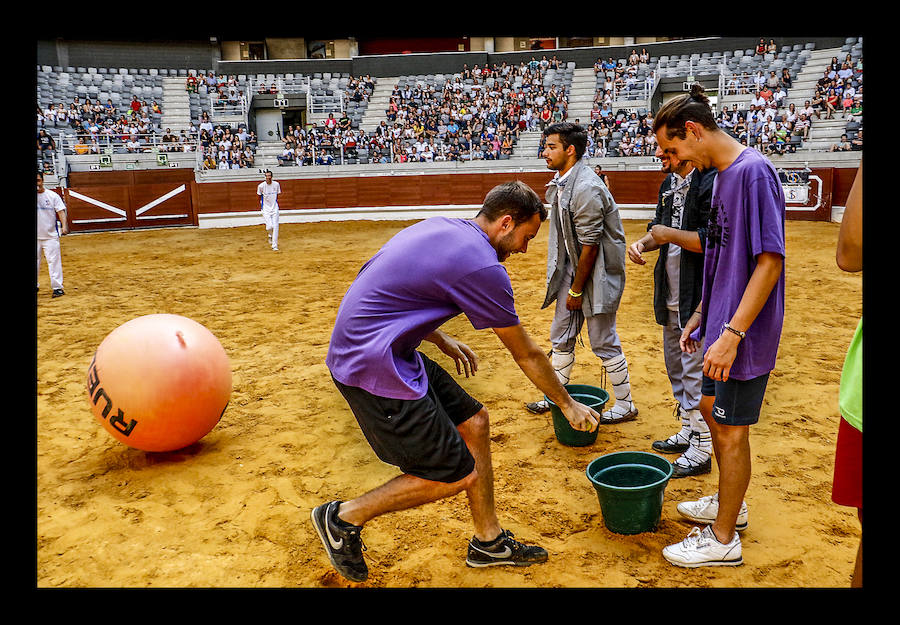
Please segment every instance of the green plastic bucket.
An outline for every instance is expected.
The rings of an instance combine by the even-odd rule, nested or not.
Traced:
[[[655,530],[661,517],[665,489],[673,470],[671,463],[666,459],[651,453],[636,451],[623,451],[603,455],[593,460],[586,469],[587,476],[597,493],[605,525],[610,531],[621,534],[635,534]]]
[[[593,444],[596,440],[598,434],[599,426],[590,432],[575,430],[571,426],[559,407],[546,396],[544,396],[550,407],[554,430],[557,440],[561,443],[568,446],[585,446]],[[604,389],[594,386],[578,384],[563,385],[573,399],[601,413],[609,398],[608,394]]]

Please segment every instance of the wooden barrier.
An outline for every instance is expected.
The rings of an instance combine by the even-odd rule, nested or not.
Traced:
[[[253,212],[258,210],[257,181],[196,183],[192,170],[161,170],[97,172],[72,172],[65,195],[71,230],[86,231],[149,227],[195,225],[203,215]],[[427,206],[479,206],[491,188],[503,182],[515,179],[525,182],[543,198],[553,171],[397,175],[280,179],[275,171],[283,192],[278,201],[283,210],[293,210],[364,207]],[[830,220],[832,205],[843,206],[856,172],[855,168],[813,168],[810,174],[810,193],[806,204],[787,204],[787,219]],[[619,205],[655,207],[659,187],[666,175],[658,171],[607,171],[611,191]]]

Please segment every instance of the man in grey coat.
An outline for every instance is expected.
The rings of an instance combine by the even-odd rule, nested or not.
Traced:
[[[583,158],[588,135],[580,125],[564,122],[548,126],[544,131],[546,144],[542,154],[549,168],[558,172],[549,184],[545,199],[552,207],[549,229],[546,297],[542,309],[557,300],[550,332],[552,348],[550,357],[561,383],[568,385],[575,360],[575,344],[582,327],[586,322],[592,352],[600,358],[614,392],[615,404],[601,415],[602,425],[634,420],[639,412],[632,398],[627,362],[616,329],[616,314],[624,288],[626,244],[624,232],[617,206],[608,189]],[[543,413],[550,409],[545,399],[525,405],[532,413]]]

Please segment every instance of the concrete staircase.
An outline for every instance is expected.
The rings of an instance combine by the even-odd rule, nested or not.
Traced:
[[[576,118],[582,126],[586,127],[590,122],[590,113],[593,107],[593,102],[596,95],[596,76],[593,68],[576,68],[573,73],[572,83],[569,92],[568,121],[575,123]]]
[[[577,119],[582,126],[586,126],[590,120],[590,113],[596,93],[596,78],[593,68],[576,68],[573,73],[572,80],[568,93],[568,115],[567,120],[574,123]],[[533,130],[521,133],[511,158],[516,159],[536,159],[540,158],[539,150],[542,134],[538,126]]]
[[[190,99],[185,87],[185,77],[163,77],[162,82],[163,95],[161,104],[162,110],[160,125],[163,132],[169,127],[176,136],[182,130],[188,130],[191,122],[190,107]]]
[[[360,129],[369,133],[373,132],[380,125],[381,121],[387,121],[386,113],[394,85],[398,84],[399,77],[387,77],[385,78],[379,78],[371,95],[370,95],[366,112],[360,123]]]
[[[273,169],[279,166],[279,162],[277,157],[281,155],[284,149],[284,144],[279,140],[277,141],[258,141],[257,148],[254,159],[254,167],[261,169]]]

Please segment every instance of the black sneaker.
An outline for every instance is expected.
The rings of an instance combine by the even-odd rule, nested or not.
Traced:
[[[526,403],[526,409],[535,414],[543,414],[550,411],[550,406],[546,399],[535,402]]]
[[[672,478],[680,478],[707,474],[711,473],[711,456],[704,461],[700,462],[682,456],[678,459],[671,463],[673,468]],[[683,459],[683,463],[678,461]]]
[[[500,535],[493,542],[483,543],[473,536],[469,543],[466,564],[471,567],[481,567],[501,565],[528,566],[532,564],[545,562],[548,558],[548,554],[546,550],[538,546],[526,545],[513,539],[513,533],[507,530],[502,530]]]
[[[690,443],[681,437],[680,433],[677,433],[665,440],[655,441],[652,444],[652,449],[659,452],[669,454],[686,452],[689,447]]]
[[[52,297],[54,298],[59,297],[65,295],[64,291],[60,288],[61,289],[54,289],[52,293]]]
[[[368,576],[368,570],[362,554],[365,548],[360,536],[362,527],[347,524],[343,525],[338,523],[337,514],[341,501],[332,501],[314,508],[311,512],[311,520],[317,532],[333,566],[340,574],[349,580],[359,582],[366,580]]]

